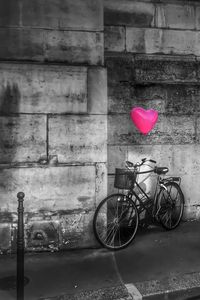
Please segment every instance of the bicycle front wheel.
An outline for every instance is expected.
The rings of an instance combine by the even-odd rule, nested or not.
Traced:
[[[165,229],[170,230],[175,229],[179,224],[181,220],[183,214],[184,206],[184,196],[178,184],[174,182],[169,182],[165,184],[166,189],[163,188],[161,189],[157,199],[157,214],[158,220]]]
[[[124,248],[130,244],[134,238],[137,231],[138,225],[138,214],[137,209],[134,202],[130,198],[123,194],[113,194],[104,199],[99,205],[96,210],[94,216],[93,223],[93,227],[95,235],[100,244],[109,249],[116,250]]]

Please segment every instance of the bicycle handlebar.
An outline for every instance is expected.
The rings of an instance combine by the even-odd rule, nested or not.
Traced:
[[[156,161],[151,159],[143,158],[141,161],[143,162],[134,164],[132,162],[128,161],[126,161],[126,165],[129,167],[133,167],[136,168],[142,166],[145,162],[150,161],[148,162],[155,163],[156,165]]]

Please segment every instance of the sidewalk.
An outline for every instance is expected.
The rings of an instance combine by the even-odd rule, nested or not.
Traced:
[[[166,231],[159,227],[153,227],[138,233],[134,241],[128,248],[115,252],[111,252],[105,249],[89,249],[69,251],[64,252],[25,254],[25,276],[29,278],[30,282],[25,286],[25,300],[107,300],[132,299],[136,300],[147,299],[151,300],[168,299],[184,300],[188,299],[200,299],[200,222],[185,222],[173,231]],[[12,288],[4,287],[2,283],[4,278],[15,275],[16,261],[16,255],[0,255],[0,300],[12,300],[16,299],[16,291]],[[193,296],[197,296],[197,298],[190,298]]]

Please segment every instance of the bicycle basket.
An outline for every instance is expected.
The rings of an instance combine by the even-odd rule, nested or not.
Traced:
[[[127,169],[122,169],[116,168],[115,170],[115,174],[114,187],[120,189],[128,189],[134,186],[135,180],[136,182],[136,178],[137,174],[132,171]]]

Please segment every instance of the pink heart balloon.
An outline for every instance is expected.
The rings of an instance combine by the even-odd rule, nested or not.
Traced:
[[[158,113],[157,111],[152,109],[148,110],[146,110],[140,107],[136,107],[132,109],[130,115],[131,113],[131,118],[133,122],[140,132],[145,135],[152,130],[156,123],[158,119]]]

